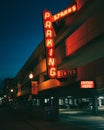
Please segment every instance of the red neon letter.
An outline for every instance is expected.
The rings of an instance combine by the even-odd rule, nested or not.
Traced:
[[[54,54],[54,52],[52,48],[50,49],[49,50],[48,55],[51,56],[55,55]]]
[[[49,72],[51,77],[56,77],[56,68],[52,67],[52,69],[51,67]]]
[[[51,16],[50,12],[46,12],[44,15],[44,19],[46,19],[50,17]]]
[[[53,39],[46,39],[46,47],[54,47],[54,43]]]
[[[50,21],[46,21],[44,24],[46,25],[43,27],[48,28],[52,28],[52,23]]]
[[[52,37],[52,30],[46,30],[45,35],[47,37]]]
[[[49,58],[48,63],[49,66],[54,66],[55,64],[55,58]]]

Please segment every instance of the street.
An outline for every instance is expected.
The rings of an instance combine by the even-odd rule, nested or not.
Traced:
[[[24,112],[19,110],[20,111],[16,110],[13,110],[7,107],[1,107],[0,110],[0,130],[24,130],[22,129],[29,130],[54,130],[52,129],[57,130],[69,130],[69,129],[73,130],[71,129],[76,130],[86,130],[83,128],[80,127],[82,126],[75,126],[74,124],[66,123],[60,120],[58,121],[44,121],[40,119],[28,119],[27,113]]]
[[[95,115],[90,112],[78,111],[72,111],[74,110],[70,111],[64,110],[65,111],[61,112],[60,116],[61,120],[66,122],[69,123],[76,124],[76,126],[81,126],[81,128],[89,129],[90,130],[90,129],[93,130],[104,130],[104,112],[100,112],[99,114]]]
[[[13,110],[7,107],[1,107],[0,110],[0,130],[24,130],[22,129],[29,130],[61,130],[91,130],[103,130],[104,128],[104,122],[103,117],[97,116],[91,116],[83,113],[75,114],[64,114],[64,113],[59,116],[60,119],[57,121],[44,121],[38,118],[34,118],[36,117],[30,119],[25,111],[21,110]]]

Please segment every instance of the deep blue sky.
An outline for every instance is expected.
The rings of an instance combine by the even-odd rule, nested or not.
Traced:
[[[0,81],[5,79],[6,78],[11,78],[16,76],[16,75],[25,63],[34,50],[42,40],[44,36],[43,35],[43,29],[42,16],[42,12],[44,9],[48,9],[49,10],[54,14],[61,11],[67,7],[70,3],[70,0],[58,0],[60,1],[52,0],[0,0]]]

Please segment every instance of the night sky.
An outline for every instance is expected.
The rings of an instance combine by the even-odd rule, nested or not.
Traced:
[[[60,1],[52,0],[0,0],[0,87],[1,85],[1,81],[2,81],[6,78],[12,78],[16,76],[19,71],[25,63],[35,49],[42,40],[44,38],[43,33],[42,13],[43,10],[46,9],[51,11],[53,15],[54,14],[57,13],[63,10],[70,4],[70,0],[58,0]]]

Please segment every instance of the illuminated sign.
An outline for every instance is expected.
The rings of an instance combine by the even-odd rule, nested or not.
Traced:
[[[75,5],[72,6],[54,15],[53,16],[51,19],[53,23],[54,22],[61,19],[62,18],[70,14],[75,12],[77,10],[77,6]]]
[[[46,11],[46,9],[43,13],[44,27],[45,42],[46,51],[47,55],[47,63],[48,69],[47,67],[48,72],[48,76],[51,78],[56,78],[56,63],[55,55],[54,51],[55,53],[54,46],[54,35],[52,23],[50,17],[51,19],[51,15],[52,16],[50,11]]]
[[[80,88],[94,88],[94,81],[81,81],[80,84]]]
[[[57,70],[57,78],[62,78],[75,77],[77,76],[77,69],[69,69],[67,70]]]
[[[47,58],[46,56],[47,64],[47,69],[49,78],[55,78],[57,77],[56,62],[55,56],[55,52],[54,45],[55,47],[54,41],[54,37],[55,33],[54,35],[55,32],[52,25],[52,22],[54,22],[61,19],[62,18],[68,15],[69,14],[70,14],[76,11],[77,9],[76,5],[74,5],[54,15],[52,15],[50,11],[46,10],[43,11],[43,21],[44,29],[45,43]],[[63,72],[61,70],[60,72],[58,70],[58,76],[59,74],[60,73],[61,76]]]
[[[37,87],[38,83],[37,81],[32,81],[31,86],[31,93],[34,94],[38,94],[38,85]]]

